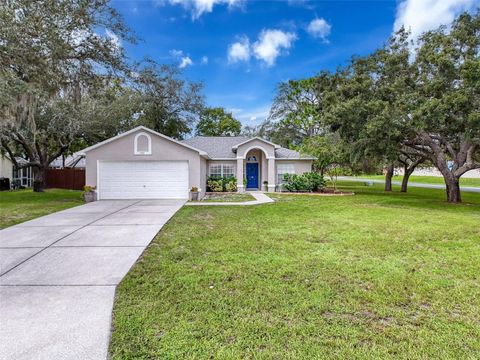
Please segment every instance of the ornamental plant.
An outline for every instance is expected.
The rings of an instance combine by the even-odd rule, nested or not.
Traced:
[[[309,192],[322,190],[325,186],[325,181],[322,175],[314,172],[310,172],[299,175],[300,174],[285,174],[283,187],[288,191],[293,192]]]
[[[226,177],[214,178],[210,177],[207,181],[207,190],[211,192],[233,192],[237,191],[237,180],[236,178],[232,176],[233,177]]]

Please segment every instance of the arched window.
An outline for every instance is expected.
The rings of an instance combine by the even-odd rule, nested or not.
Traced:
[[[152,155],[152,151],[151,136],[144,132],[141,132],[136,135],[134,139],[134,154],[137,155]]]

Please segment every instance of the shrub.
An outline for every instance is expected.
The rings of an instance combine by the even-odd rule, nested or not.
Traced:
[[[319,174],[314,172],[306,173],[300,175],[296,174],[285,174],[283,187],[288,191],[292,192],[305,191],[317,191],[323,189],[325,186],[325,181],[323,177]]]
[[[96,188],[97,187],[93,186],[86,185],[83,187],[83,191],[86,193],[93,192]]]
[[[213,192],[222,192],[223,190],[223,184],[221,179],[214,179],[212,178],[207,180],[207,187],[208,191]]]
[[[316,191],[321,190],[325,187],[326,183],[323,177],[323,176],[318,173],[314,172],[310,172],[308,173],[304,173],[302,176],[306,178],[307,184],[307,188],[311,191]]]
[[[229,192],[236,192],[237,190],[237,183],[236,178],[230,178],[228,182],[227,182],[225,186],[225,190]]]
[[[207,191],[214,192],[223,192],[227,191],[229,192],[233,192],[237,191],[237,179],[234,177],[225,177],[221,178],[209,178],[207,181]]]

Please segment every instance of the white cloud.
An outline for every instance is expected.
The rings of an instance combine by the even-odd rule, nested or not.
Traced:
[[[181,58],[181,61],[179,65],[179,68],[185,68],[191,65],[193,65],[193,61],[191,60],[189,56],[186,56]]]
[[[394,27],[394,31],[398,30],[402,26],[411,31],[414,38],[426,31],[435,29],[441,25],[447,25],[453,21],[457,15],[464,11],[473,9],[476,0],[404,0],[398,4]]]
[[[287,0],[288,5],[294,7],[301,7],[312,10],[315,8],[314,4],[315,3],[308,0]]]
[[[263,121],[268,117],[270,111],[271,105],[269,104],[264,104],[260,106],[252,109],[246,110],[239,108],[233,108],[227,109],[232,112],[235,118],[242,122],[243,125],[257,125]]]
[[[153,2],[159,6],[163,6],[167,3],[173,5],[180,5],[191,12],[193,20],[197,19],[205,13],[212,13],[214,5],[226,5],[230,8],[237,6],[240,6],[243,2],[243,0],[157,0]]]
[[[169,54],[173,57],[177,58],[183,56],[183,51],[181,50],[173,49],[169,51]]]
[[[313,38],[318,38],[324,41],[327,41],[326,37],[327,38],[331,31],[331,26],[325,19],[321,18],[318,18],[313,20],[308,24],[307,31]]]
[[[210,59],[206,56],[202,56],[201,60],[200,61],[202,62],[200,63],[204,65],[208,64],[209,60]]]
[[[115,33],[108,29],[106,29],[105,32],[107,36],[118,50],[120,48],[122,47],[122,42],[121,40]]]
[[[250,58],[250,43],[248,38],[244,35],[239,41],[234,43],[229,46],[228,53],[228,62],[232,64],[243,61],[248,61]]]
[[[260,34],[258,39],[252,46],[254,54],[256,58],[265,62],[269,66],[274,65],[277,57],[283,53],[286,53],[291,47],[296,38],[295,33],[286,32],[276,29],[264,29]]]

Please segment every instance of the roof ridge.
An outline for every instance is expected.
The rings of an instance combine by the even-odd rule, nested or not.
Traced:
[[[230,135],[212,136],[197,135],[183,140],[187,140],[195,138],[235,138],[239,137],[246,138],[250,138],[250,137],[242,135],[228,136]]]

